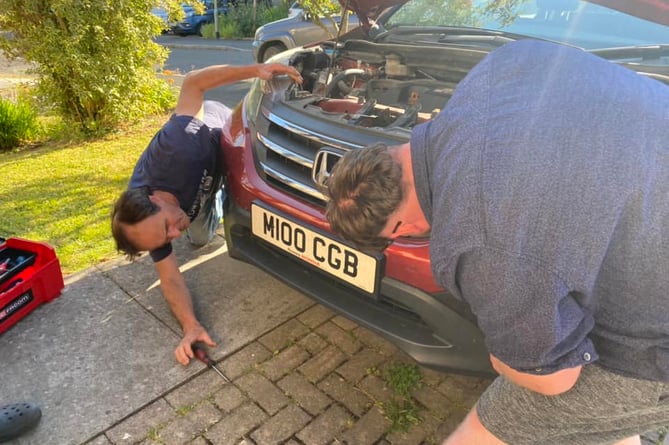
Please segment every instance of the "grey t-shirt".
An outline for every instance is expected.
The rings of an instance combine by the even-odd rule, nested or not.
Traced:
[[[443,111],[432,121],[415,128],[411,140],[413,167],[420,203],[432,227],[430,251],[434,276],[443,287],[469,303],[484,334],[489,351],[508,365],[523,372],[543,374],[596,361],[614,372],[646,379],[669,381],[669,86],[576,49],[530,40],[508,44],[488,55],[459,85]]]
[[[214,198],[217,191],[221,188],[223,179],[223,164],[221,150],[221,135],[229,140],[229,125],[231,118],[231,110],[221,103],[213,101],[205,101],[203,121],[192,116],[174,115],[154,136],[138,161],[130,179],[129,188],[148,186],[152,190],[160,190],[169,192],[176,196],[181,207],[189,217],[191,221],[195,218],[206,201]],[[149,253],[156,263],[168,256],[172,251],[171,242]]]

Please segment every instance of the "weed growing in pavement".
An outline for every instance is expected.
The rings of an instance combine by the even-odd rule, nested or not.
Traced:
[[[186,415],[194,409],[194,406],[192,405],[186,405],[181,407],[176,410],[177,415],[182,417]]]
[[[417,365],[404,363],[396,363],[388,367],[383,374],[383,378],[391,389],[401,396],[406,398],[410,398],[410,392],[414,389],[419,388],[422,383],[422,376]]]
[[[411,426],[420,424],[422,420],[420,416],[420,409],[412,399],[396,400],[398,399],[392,399],[388,402],[382,404],[383,414],[392,422],[391,431],[398,431],[407,432]]]
[[[153,443],[164,443],[164,442],[160,436],[159,431],[158,433],[158,428],[153,428],[148,431],[146,438],[150,440]]]
[[[381,408],[385,417],[391,421],[391,431],[407,431],[411,426],[419,424],[422,420],[420,416],[421,409],[411,395],[411,391],[419,388],[422,384],[422,376],[417,365],[404,363],[397,363],[389,365],[382,374],[382,378],[388,386],[395,393],[397,397],[392,397],[387,403],[381,403]]]

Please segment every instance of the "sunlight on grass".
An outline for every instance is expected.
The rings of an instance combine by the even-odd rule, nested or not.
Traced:
[[[155,116],[147,119],[140,124],[97,140],[47,143],[39,148],[0,154],[0,168],[3,173],[0,185],[0,238],[18,237],[47,243],[55,248],[64,274],[76,272],[118,255],[111,237],[109,216],[113,202],[125,188],[135,163],[155,132],[166,120],[168,116]]]

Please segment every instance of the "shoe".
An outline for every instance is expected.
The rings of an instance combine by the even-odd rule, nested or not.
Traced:
[[[0,443],[17,437],[36,426],[41,417],[41,411],[39,407],[33,404],[27,403],[17,403],[0,407]]]

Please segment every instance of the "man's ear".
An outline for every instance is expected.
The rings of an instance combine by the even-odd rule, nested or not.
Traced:
[[[156,205],[160,207],[161,207],[164,202],[162,198],[161,197],[154,193],[153,193],[148,196],[148,197],[151,202]]]

